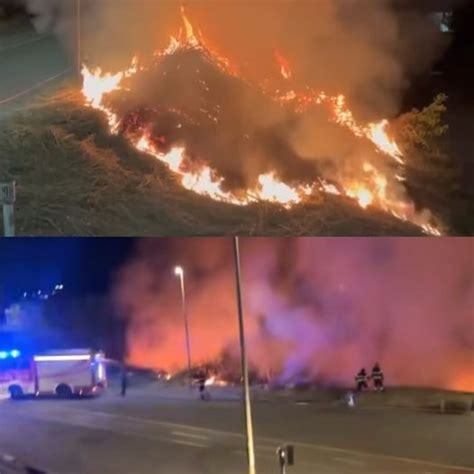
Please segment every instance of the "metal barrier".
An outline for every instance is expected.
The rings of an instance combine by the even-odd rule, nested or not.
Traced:
[[[14,206],[16,199],[16,182],[11,182],[9,183],[0,183],[0,203],[3,207],[3,219],[4,237],[15,237],[15,225],[14,210]]]

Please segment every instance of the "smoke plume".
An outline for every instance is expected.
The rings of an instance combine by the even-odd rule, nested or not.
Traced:
[[[474,390],[474,327],[472,319],[474,288],[473,243],[468,239],[412,239],[306,238],[276,239],[248,238],[241,241],[245,319],[250,363],[260,374],[282,382],[317,381],[324,384],[351,384],[355,372],[378,361],[385,370],[389,384],[401,384],[435,386],[464,390]],[[231,239],[194,238],[186,239],[140,241],[135,255],[119,272],[114,292],[114,300],[121,313],[129,322],[128,338],[129,360],[134,364],[174,371],[186,367],[186,355],[179,283],[172,270],[175,264],[183,265],[184,270],[191,339],[191,355],[194,365],[224,359],[238,361],[238,333]]]
[[[445,42],[431,16],[414,8],[396,6],[402,2],[387,0],[319,0],[315,2],[302,0],[212,1],[194,0],[186,3],[187,12],[208,43],[241,67],[250,79],[270,78],[279,72],[274,58],[276,50],[287,58],[294,69],[293,76],[300,78],[300,84],[314,86],[331,93],[344,93],[364,115],[391,115],[397,111],[399,95],[408,86],[410,79],[430,66],[445,46]],[[82,27],[85,55],[99,64],[113,66],[128,64],[131,56],[138,51],[147,53],[166,46],[170,37],[181,28],[180,7],[184,2],[177,0],[158,1],[134,0],[81,0]],[[76,0],[26,0],[27,5],[36,18],[36,25],[42,30],[51,29],[65,38],[74,39],[76,32]]]
[[[200,52],[190,51],[168,57],[157,66],[133,76],[117,94],[110,94],[108,105],[122,120],[121,132],[128,136],[151,130],[153,146],[164,153],[177,146],[186,148],[188,169],[194,169],[206,164],[220,181],[222,189],[238,197],[250,190],[258,189],[260,176],[270,173],[293,187],[311,186],[321,180],[336,184],[340,193],[354,192],[354,182],[372,190],[383,188],[383,200],[397,204],[384,207],[409,220],[420,221],[400,181],[400,171],[388,157],[382,154],[368,141],[329,121],[327,111],[314,108],[303,114],[295,113],[292,107],[283,107],[262,93],[262,89],[284,93],[292,89],[324,91],[331,96],[344,95],[359,124],[397,115],[400,100],[411,79],[431,66],[446,45],[446,41],[430,15],[406,6],[402,8],[390,0],[339,0],[205,1],[197,0],[186,3],[186,13],[206,47],[229,60],[238,71],[238,79],[212,66]],[[86,64],[99,66],[108,72],[129,67],[132,56],[153,57],[153,52],[166,48],[172,36],[185,29],[181,12],[181,1],[81,0],[81,32],[83,59]],[[77,30],[77,0],[28,0],[29,9],[36,17],[35,22],[41,30],[52,29],[63,38],[68,49],[73,51]],[[282,78],[281,63],[291,70],[291,83]],[[383,186],[376,179],[381,173],[384,177]]]

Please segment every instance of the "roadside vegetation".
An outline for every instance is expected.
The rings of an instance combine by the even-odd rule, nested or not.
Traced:
[[[459,160],[446,152],[449,129],[444,119],[449,103],[448,97],[444,94],[438,94],[429,105],[420,110],[416,109],[402,115],[396,120],[395,125],[398,142],[401,146],[407,159],[406,168],[407,187],[410,194],[418,205],[427,207],[431,210],[451,229],[451,233],[458,235],[472,235],[474,231],[474,195],[461,186],[461,168]]]

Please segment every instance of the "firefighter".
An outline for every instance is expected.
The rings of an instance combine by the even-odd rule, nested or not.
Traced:
[[[206,387],[205,383],[207,378],[206,373],[204,370],[199,373],[198,382],[200,395],[200,399],[204,401],[205,401],[209,400],[210,396],[210,395],[207,390]]]
[[[124,397],[125,397],[128,385],[127,371],[125,365],[122,366],[121,375],[121,396]]]
[[[375,363],[375,364],[372,369],[371,379],[373,380],[373,389],[376,391],[384,391],[384,375],[378,363]]]
[[[357,389],[359,392],[363,390],[368,388],[367,379],[367,374],[365,368],[362,368],[358,373],[355,378]]]

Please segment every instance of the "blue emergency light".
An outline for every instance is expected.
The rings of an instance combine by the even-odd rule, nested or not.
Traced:
[[[0,360],[9,358],[9,357],[13,358],[17,358],[20,357],[21,353],[19,350],[15,349],[8,351],[0,351]]]

